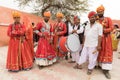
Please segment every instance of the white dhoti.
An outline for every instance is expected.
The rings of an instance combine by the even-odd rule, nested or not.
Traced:
[[[79,61],[80,53],[78,52],[74,53],[71,53],[72,59],[72,61],[78,62]]]
[[[78,63],[80,55],[80,51],[82,50],[82,46],[80,46],[80,49],[76,52],[75,53],[71,52],[72,60],[72,61],[76,61],[74,62]]]
[[[112,63],[99,63],[99,67],[100,65],[102,69],[105,70],[112,70]]]
[[[96,52],[93,54],[94,51],[96,51],[96,47],[85,47],[84,45],[82,52],[81,53],[81,57],[80,55],[78,64],[80,65],[84,63],[88,60],[89,60],[88,69],[93,69],[95,67],[98,55],[98,52]]]

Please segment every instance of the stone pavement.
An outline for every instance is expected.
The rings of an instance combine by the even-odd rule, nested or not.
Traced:
[[[17,73],[12,73],[7,71],[5,67],[6,63],[7,49],[9,47],[0,47],[0,80],[109,80],[107,79],[106,79],[104,75],[103,75],[101,70],[95,69],[92,74],[91,76],[90,74],[90,76],[86,74],[87,70],[87,66],[86,65],[88,64],[83,65],[85,66],[84,69],[80,70],[76,69],[73,69],[73,66],[76,64],[71,64],[67,62],[69,61],[63,60],[60,62],[48,67],[44,67],[43,69],[39,69],[34,63],[34,65],[33,69],[29,71],[21,71]],[[110,72],[112,76],[112,79],[110,80],[120,80],[120,59],[117,58],[117,54],[118,53],[114,52],[113,68],[113,70],[111,71]]]

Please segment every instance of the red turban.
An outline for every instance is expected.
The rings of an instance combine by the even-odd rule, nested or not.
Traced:
[[[80,16],[74,16],[74,22],[76,19],[80,19]]]
[[[89,11],[88,18],[89,18],[95,15],[97,13],[93,11],[91,11],[90,13]]]

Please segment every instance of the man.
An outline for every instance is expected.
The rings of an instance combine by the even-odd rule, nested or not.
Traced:
[[[66,17],[66,21],[65,22],[67,31],[64,36],[68,36],[69,34],[69,32],[72,27],[72,23],[70,19],[70,15],[67,15]],[[68,53],[66,53],[65,59],[68,60]],[[70,59],[72,57],[70,52]]]
[[[71,29],[73,24],[70,19],[70,15],[67,15],[66,17],[66,21],[65,21],[67,32],[66,31],[65,36],[68,36],[70,34],[69,29],[70,31],[70,27]]]
[[[33,32],[33,42],[34,48],[38,45],[39,37],[39,35],[38,35],[34,32],[36,27],[35,28],[35,23],[33,21],[31,24]]]
[[[64,16],[61,12],[58,12],[56,15],[57,21],[54,25],[53,27],[54,33],[53,32],[54,36],[54,47],[57,53],[58,60],[59,58],[63,58],[65,55],[65,53],[62,53],[59,48],[59,45],[58,45],[60,37],[64,36],[67,31],[66,26],[66,25],[62,20]]]
[[[35,33],[39,35],[40,39],[39,37],[38,45],[35,57],[36,57],[36,64],[40,67],[38,68],[43,68],[41,67],[51,65],[56,62],[56,53],[51,45],[52,43],[51,44],[52,40],[51,42],[52,38],[52,34],[53,32],[51,24],[50,25],[49,21],[51,14],[48,10],[48,12],[44,12],[43,17],[44,20],[38,23],[36,29],[35,28]]]
[[[99,22],[99,18],[98,14],[95,14],[96,22]]]
[[[112,48],[112,42],[110,33],[113,31],[113,27],[112,20],[108,17],[104,17],[104,13],[105,9],[103,5],[99,6],[96,10],[99,17],[99,22],[102,24],[103,28],[102,44],[102,48],[99,52],[98,61],[99,62],[104,74],[105,74],[106,78],[110,79],[111,77],[110,73],[109,75],[109,70],[113,69],[112,68],[113,53]]]
[[[85,27],[85,31],[84,35],[85,37],[84,44],[81,54],[81,56],[80,56],[78,64],[80,64],[76,67],[79,69],[82,69],[82,64],[86,62],[88,60],[89,61],[87,74],[90,75],[92,72],[96,64],[97,59],[98,55],[98,52],[101,48],[101,41],[103,29],[102,30],[102,25],[97,22],[96,21],[95,23],[96,19],[94,15],[97,13],[93,11],[92,11],[90,12],[89,12],[88,16],[90,23]]]
[[[33,57],[33,61],[35,56],[34,55],[34,50],[33,37],[33,28],[31,27],[34,27],[30,24],[27,24],[29,25],[25,25],[27,26],[26,31],[26,38],[28,43],[30,47],[30,49],[33,54],[32,53]]]
[[[82,45],[83,41],[82,43],[83,37],[84,36],[83,33],[84,29],[82,25],[80,23],[80,17],[78,16],[74,16],[74,24],[72,30],[70,31],[72,34],[76,33],[74,34],[78,34],[80,41],[81,46],[80,47],[79,51],[75,53],[71,53],[72,57],[72,61],[68,62],[71,63],[78,63],[80,55],[80,51],[82,50]],[[74,68],[76,68],[78,66],[76,65]]]
[[[26,29],[24,25],[20,23],[21,16],[19,12],[15,11],[13,11],[13,15],[14,23],[9,25],[7,33],[10,38],[8,50],[7,60],[7,64],[6,66],[8,70],[13,72],[17,72],[21,70],[30,70],[32,68],[33,64],[33,56],[29,44],[28,46],[28,41],[27,43],[25,32],[26,34]]]

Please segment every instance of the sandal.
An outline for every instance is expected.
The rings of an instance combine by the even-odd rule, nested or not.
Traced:
[[[67,63],[75,63],[75,61],[70,61]]]
[[[92,74],[92,70],[88,69],[87,74],[90,75]]]
[[[82,69],[82,66],[77,64],[78,65],[76,65],[72,68],[77,69]]]

